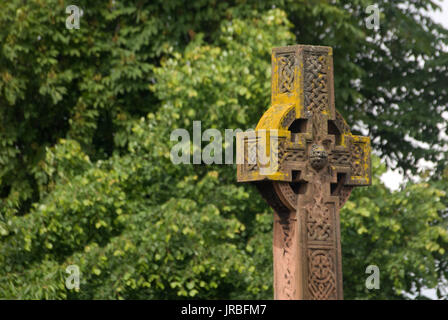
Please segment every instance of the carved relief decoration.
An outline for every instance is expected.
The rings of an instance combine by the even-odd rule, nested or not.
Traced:
[[[310,249],[308,252],[308,265],[309,271],[308,288],[312,299],[317,300],[321,300],[336,299],[336,275],[334,271],[335,267],[334,260],[334,256],[330,250],[316,249]]]
[[[307,52],[305,55],[305,61],[304,65],[305,71],[304,81],[305,99],[306,110],[312,113],[318,112],[322,112],[328,109],[329,102],[328,97],[328,89],[327,84],[328,80],[327,76],[328,68],[328,61],[327,56],[317,53]]]
[[[278,85],[279,89],[279,93],[283,94],[284,93],[291,93],[294,88],[294,79],[295,59],[295,55],[293,51],[292,53],[288,53],[280,55],[278,60],[279,62],[279,81]]]

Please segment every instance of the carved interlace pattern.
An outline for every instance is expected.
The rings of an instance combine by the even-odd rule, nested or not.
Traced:
[[[325,205],[323,205],[323,201],[318,201],[320,202],[313,207],[306,210],[307,216],[307,234],[309,240],[313,240],[326,241],[331,239],[332,231],[332,224],[330,212],[329,208]]]
[[[297,201],[297,194],[295,194],[290,185],[288,182],[278,182],[275,187],[275,188],[279,190],[280,192],[284,197],[286,202],[292,210],[296,207]]]
[[[271,166],[271,168],[274,172],[281,171],[283,167],[285,162],[285,158],[287,157],[287,152],[286,148],[287,142],[283,137],[278,138],[271,137],[271,142],[270,140],[271,148],[271,157],[269,165]]]
[[[328,62],[326,56],[322,55],[309,53],[305,55],[305,61],[304,65],[305,71],[304,85],[305,103],[308,112],[314,113],[323,111],[328,109],[329,103],[328,90],[327,86],[328,80]]]
[[[305,150],[301,148],[288,148],[287,150],[287,154],[284,163],[286,164],[292,162],[296,162],[303,163],[301,162],[305,161],[306,155]]]
[[[330,157],[330,163],[337,166],[350,166],[350,161],[351,157],[349,152],[347,151],[341,151],[333,150],[330,154],[329,159]]]
[[[332,215],[328,206],[324,201],[324,192],[322,189],[324,183],[322,175],[315,174],[313,180],[312,201],[309,202],[304,209],[306,215],[307,237],[308,241],[333,241],[333,227],[334,223]]]
[[[328,75],[328,61],[325,55],[308,53],[304,57],[304,64],[305,72],[304,85],[305,105],[307,112],[311,113],[313,123],[312,127],[313,143],[322,146],[326,138],[321,134],[325,131],[323,125],[325,122],[322,113],[329,110]],[[328,174],[320,174],[314,171],[312,181],[312,198],[303,209],[305,214],[306,219],[307,241],[309,245],[313,242],[326,243],[330,244],[334,243],[335,223],[333,215],[328,203],[325,203],[323,185],[328,183],[327,179]],[[307,259],[309,268],[308,273],[308,288],[311,299],[333,299],[337,297],[336,290],[336,272],[334,260],[335,249],[311,248],[307,249]],[[331,164],[335,160],[345,163],[347,155],[331,152],[330,159]]]
[[[313,299],[320,300],[331,299],[336,297],[336,276],[334,270],[334,258],[330,250],[320,249],[309,249],[308,252],[309,277],[308,282],[308,287]]]
[[[355,176],[363,176],[364,174],[364,169],[362,165],[364,163],[363,160],[365,158],[363,146],[357,143],[353,143],[351,152],[352,156],[352,162],[351,160],[352,168],[352,175]]]
[[[247,141],[247,143],[245,143],[244,160],[244,164],[246,165],[246,171],[258,171],[259,169],[257,161],[257,143],[256,139],[251,141]]]
[[[254,139],[247,139],[244,143],[244,163],[246,172],[255,171],[262,173],[262,169],[266,169],[265,173],[268,174],[284,170],[284,166],[288,164],[287,159],[292,156],[299,156],[294,153],[291,153],[287,147],[288,141],[282,137],[270,137],[270,155],[266,154],[265,144],[259,136]],[[268,131],[265,135],[269,135]]]
[[[291,228],[291,222],[295,223],[289,219],[281,223],[283,236],[282,242],[283,244],[283,255],[285,258],[285,263],[287,267],[284,274],[286,282],[289,284],[283,288],[284,294],[291,299],[294,295],[293,274],[293,270],[290,269],[291,266],[294,266],[293,260],[294,258],[292,254],[291,255],[292,238],[290,234]]]
[[[287,53],[279,56],[279,75],[278,79],[279,83],[278,82],[279,93],[292,93],[294,89],[294,79],[295,53]]]

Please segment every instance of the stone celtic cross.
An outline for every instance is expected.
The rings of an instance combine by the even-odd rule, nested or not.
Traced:
[[[254,132],[237,134],[237,157],[242,160],[237,165],[238,182],[253,182],[275,212],[273,244],[274,264],[274,299],[343,299],[339,211],[355,186],[365,186],[371,184],[370,141],[368,137],[352,135],[346,122],[334,107],[333,60],[331,47],[297,45],[287,47],[274,48],[272,54],[272,105],[261,118]]]

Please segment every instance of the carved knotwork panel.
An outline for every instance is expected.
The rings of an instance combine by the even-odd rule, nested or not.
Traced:
[[[312,248],[307,250],[308,272],[308,289],[311,299],[320,300],[337,299],[337,293],[336,284],[337,278],[336,271],[335,254],[333,249]]]
[[[291,179],[291,171],[285,163],[290,155],[289,149],[294,149],[290,140],[290,133],[279,130],[257,130],[257,131],[237,133],[237,165],[238,181],[259,181],[269,179],[283,181],[287,181]]]
[[[343,167],[351,167],[351,154],[348,150],[342,149],[343,150],[339,149],[340,150],[335,149],[329,154],[330,161],[334,166]]]
[[[313,207],[303,209],[306,217],[307,237],[308,241],[334,241],[334,232],[333,228],[334,220],[334,211],[322,202]]]
[[[279,93],[283,94],[286,93],[292,93],[294,89],[295,71],[295,55],[294,51],[289,53],[285,53],[278,55],[278,71],[279,69],[278,83]]]
[[[305,103],[306,111],[314,113],[330,112],[329,107],[328,72],[330,71],[327,53],[311,52],[305,52],[304,59],[304,64],[305,74],[304,79]]]
[[[350,148],[351,158],[351,175],[349,183],[351,185],[370,185],[371,181],[371,175],[370,152],[371,149],[370,144],[370,139],[366,137],[358,136],[352,136],[353,140]]]
[[[306,152],[304,148],[299,145],[295,144],[289,144],[286,148],[284,159],[282,159],[280,169],[285,171],[289,168],[293,168],[298,167],[306,160]]]

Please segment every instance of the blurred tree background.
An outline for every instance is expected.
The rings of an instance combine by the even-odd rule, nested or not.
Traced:
[[[251,185],[236,184],[236,168],[232,165],[174,165],[170,159],[170,133],[178,127],[192,131],[192,120],[202,120],[202,129],[253,128],[270,103],[270,48],[298,43],[333,46],[334,51],[336,106],[352,127],[367,131],[373,141],[373,186],[355,191],[341,213],[344,285],[346,299],[402,299],[412,295],[419,299],[421,287],[436,288],[439,298],[448,298],[442,288],[448,278],[448,178],[446,144],[439,132],[448,129],[441,115],[448,107],[448,54],[443,49],[448,43],[448,31],[431,20],[426,12],[437,8],[433,0],[376,1],[381,12],[380,30],[368,30],[365,25],[367,0],[228,0],[145,0],[116,1],[10,0],[0,2],[0,298],[91,299],[272,298],[272,212]],[[387,166],[420,178],[406,183],[397,191],[390,191],[379,179]],[[65,289],[66,266],[76,263],[81,271],[81,290]],[[83,9],[79,29],[67,30],[65,8],[72,3]],[[365,268],[371,264],[380,266],[381,290],[367,290]],[[436,163],[435,171],[422,172],[417,164],[422,158]]]

